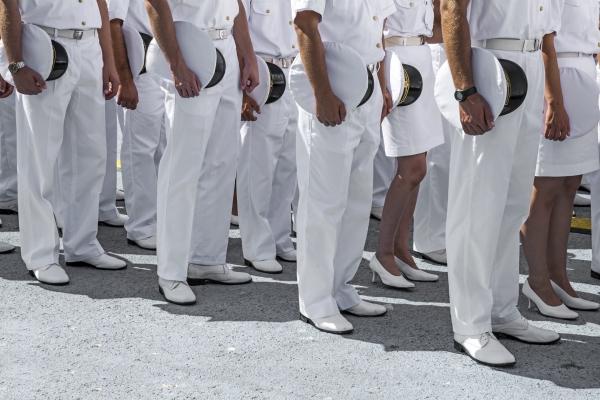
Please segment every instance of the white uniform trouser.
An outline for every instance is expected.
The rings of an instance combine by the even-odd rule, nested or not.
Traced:
[[[283,97],[274,103],[263,106],[256,121],[244,123],[241,129],[242,147],[237,172],[237,194],[240,228],[244,258],[251,261],[273,260],[276,256],[294,249],[290,236],[291,232],[290,217],[291,207],[296,189],[296,153],[297,109],[288,87]]]
[[[301,313],[310,318],[320,318],[337,314],[340,309],[347,309],[359,303],[360,299],[354,287],[348,284],[353,278],[360,264],[367,234],[372,197],[373,161],[379,144],[380,114],[383,100],[378,84],[370,100],[356,111],[348,110],[345,123],[331,129],[319,123],[315,116],[300,110],[297,146],[298,179],[300,195],[297,222],[298,248],[298,266],[297,270]]]
[[[0,202],[9,202],[17,200],[17,155],[16,142],[17,142],[15,110],[16,96],[17,95],[13,94],[7,98],[0,100]]]
[[[229,224],[237,161],[240,144],[240,129],[241,93],[239,81],[239,71],[234,40],[231,38],[223,41],[215,41],[215,45],[220,49],[226,59],[227,71],[222,81],[215,87],[202,90],[200,96],[188,100],[174,95],[174,106],[167,105],[167,113],[174,113],[167,119],[173,124],[168,131],[167,144],[159,169],[157,213],[158,275],[164,279],[186,281],[188,262],[204,265],[225,265],[229,233]]]
[[[129,219],[125,226],[128,239],[133,240],[145,239],[156,235],[156,205],[158,166],[166,143],[165,128],[165,94],[161,88],[158,78],[147,72],[137,77],[135,83],[138,91],[139,101],[136,110],[126,110],[119,116],[123,132],[123,141],[121,151],[121,159],[126,208]]]
[[[386,196],[392,181],[396,173],[397,165],[396,157],[386,157],[383,139],[382,137],[374,160],[373,193],[372,207],[383,207],[384,205]]]
[[[452,136],[447,227],[447,248],[451,313],[454,332],[463,335],[476,335],[491,331],[491,324],[509,322],[520,317],[517,307],[519,284],[519,229],[528,214],[538,149],[543,123],[543,85],[544,75],[541,53],[495,52],[498,57],[511,60],[522,66],[527,75],[529,88],[527,98],[520,108],[508,115],[498,118],[494,129],[481,136],[469,136],[460,131]]]
[[[102,89],[102,56],[97,37],[78,41],[55,37],[67,50],[70,60],[66,74],[57,80],[47,83],[47,90],[36,96],[17,95],[17,108],[19,203],[19,222],[22,247],[21,254],[28,269],[36,269],[58,262],[59,238],[55,221],[51,195],[55,188],[56,167],[58,162],[62,190],[56,199],[66,206],[63,221],[63,238],[66,261],[79,261],[100,255],[104,252],[96,238],[99,197],[105,172],[106,154],[104,99]]]
[[[105,102],[106,145],[107,150],[106,169],[102,190],[100,196],[98,221],[103,221],[117,218],[119,213],[116,204],[117,172],[117,162],[118,132],[119,128],[118,121],[118,115],[123,113],[122,108],[117,106],[115,98]]]
[[[589,182],[591,186],[591,211],[592,233],[592,262],[591,269],[596,272],[600,273],[600,170],[584,176],[584,182]],[[598,84],[600,85],[600,66],[596,65],[596,79]],[[599,128],[598,136],[599,148],[600,146],[600,130]]]

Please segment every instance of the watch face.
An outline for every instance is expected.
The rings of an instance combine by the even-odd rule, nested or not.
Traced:
[[[455,99],[460,102],[461,101],[464,99],[464,94],[461,92],[457,91],[456,93],[455,91]]]

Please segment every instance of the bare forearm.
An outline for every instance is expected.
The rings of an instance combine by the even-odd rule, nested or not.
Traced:
[[[0,37],[4,38],[3,42],[6,50],[8,60],[10,63],[15,62],[22,61],[21,32],[21,18],[17,0],[0,0]]]
[[[328,93],[332,92],[326,65],[325,51],[321,37],[318,28],[319,19],[317,13],[309,17],[305,16],[296,18],[296,30],[298,39],[300,54],[304,64],[305,70],[317,98],[323,93]]]
[[[380,84],[380,88],[381,87],[383,91],[387,86],[386,77],[385,62],[381,61],[379,64],[377,75]],[[383,39],[383,35],[382,37],[382,44],[383,42],[385,47],[385,42]]]
[[[238,53],[238,57],[248,58],[254,56],[254,51],[252,42],[250,36],[248,23],[244,5],[242,1],[238,0],[239,8],[239,13],[236,17],[234,21],[233,31],[233,35],[236,45]]]
[[[563,105],[563,98],[560,80],[560,75],[554,43],[554,34],[548,34],[543,39],[543,49],[542,51],[545,69],[545,98],[547,103],[553,105]]]
[[[471,57],[471,43],[469,26],[467,16],[468,7],[470,0],[441,0],[441,23],[448,61],[451,69],[454,82],[456,88],[463,90],[474,86]]]
[[[178,43],[174,23],[170,8],[166,0],[146,0],[146,7],[148,12],[153,33],[156,40],[166,57],[168,62],[173,70],[178,64],[183,62],[183,58]]]
[[[434,21],[433,32],[432,37],[426,39],[426,43],[434,44],[443,43],[443,38],[441,22],[440,3],[441,0],[433,0],[434,17]]]
[[[127,52],[122,30],[122,21],[114,18],[110,23],[113,52],[114,54],[117,71],[120,79],[122,83],[133,81],[133,75],[128,60]]]
[[[98,32],[99,34],[99,40],[102,51],[104,64],[109,64],[114,63],[114,57],[112,49],[112,43],[110,29],[110,25],[108,13],[108,8],[105,0],[97,0],[97,2],[100,12],[102,23],[102,25]]]

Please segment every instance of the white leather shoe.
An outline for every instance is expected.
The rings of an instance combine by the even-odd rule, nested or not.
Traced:
[[[439,280],[439,276],[417,269],[413,268],[401,260],[399,258],[395,257],[396,264],[402,273],[407,278],[412,281],[427,282],[434,282]]]
[[[278,274],[282,272],[283,268],[280,263],[275,260],[271,260],[253,261],[245,260],[245,265],[253,268],[260,272],[268,273],[273,274]]]
[[[372,207],[370,216],[377,220],[381,221],[382,217],[383,209],[383,207]]]
[[[120,213],[114,218],[100,221],[101,224],[107,225],[113,227],[122,227],[125,225],[129,218],[127,215],[121,214]]]
[[[106,270],[119,270],[127,268],[127,263],[123,260],[116,258],[105,253],[96,257],[75,262],[67,262],[67,265],[76,266],[89,266],[93,267],[97,269]]]
[[[285,262],[297,262],[297,251],[294,249],[287,252],[277,254],[277,258]]]
[[[379,261],[375,254],[370,261],[369,266],[372,272],[372,282],[375,283],[376,281],[376,277],[379,276],[379,278],[384,285],[396,288],[403,289],[408,289],[416,287],[412,282],[410,282],[402,275],[397,276],[392,274],[387,271]]]
[[[590,206],[591,204],[591,195],[578,192],[577,192],[575,196],[574,203],[575,206],[584,207]]]
[[[372,303],[362,300],[358,304],[352,307],[342,311],[342,312],[361,317],[374,317],[381,316],[387,313],[387,308],[382,305]]]
[[[239,227],[239,216],[231,214],[230,224],[234,226]]]
[[[447,254],[445,249],[440,250],[427,253],[420,253],[423,259],[426,260],[435,262],[435,263],[443,265],[447,265]]]
[[[523,285],[522,294],[528,298],[529,302],[528,308],[531,308],[532,301],[536,306],[541,314],[552,318],[572,320],[578,318],[578,314],[568,308],[563,304],[556,306],[551,306],[545,303],[531,288],[527,279]]]
[[[0,212],[9,213],[18,213],[18,202],[19,201],[15,200],[14,201],[2,202],[0,202]]]
[[[42,268],[34,270],[30,270],[29,273],[33,276],[40,282],[45,284],[54,285],[65,285],[69,283],[69,278],[66,272],[60,265],[56,264],[52,264]]]
[[[175,281],[163,279],[159,277],[158,281],[159,285],[159,291],[165,298],[169,302],[179,305],[191,305],[196,303],[196,296],[186,282],[179,281]]]
[[[488,332],[477,336],[466,336],[454,334],[454,343],[455,349],[465,353],[475,361],[484,365],[496,367],[506,367],[514,365],[516,361],[514,357],[496,338],[493,334]]]
[[[572,309],[588,311],[592,311],[600,309],[600,304],[592,301],[587,300],[577,297],[572,297],[564,290],[558,285],[555,282],[551,281],[551,284],[555,292],[561,300],[568,308]]]
[[[336,314],[328,317],[311,319],[301,314],[301,320],[313,326],[317,329],[324,332],[328,333],[337,334],[348,334],[353,332],[353,327],[351,323],[340,314]]]
[[[557,343],[560,339],[560,335],[556,332],[532,326],[523,316],[512,322],[501,324],[492,324],[492,332],[499,337],[503,336],[530,344],[539,344],[543,345]]]
[[[157,246],[156,241],[156,236],[152,236],[144,239],[134,240],[128,239],[129,243],[137,246],[143,249],[152,250],[156,250]]]
[[[4,242],[0,242],[0,254],[3,254],[13,252],[16,248],[16,247],[8,243]]]
[[[213,283],[229,285],[233,285],[246,284],[252,282],[252,277],[246,273],[234,271],[227,265],[206,266],[195,264],[189,264],[188,269],[188,277],[187,281],[190,286],[199,285],[209,283]]]
[[[124,201],[125,197],[124,191],[121,189],[117,189],[116,192],[115,197],[116,201]]]

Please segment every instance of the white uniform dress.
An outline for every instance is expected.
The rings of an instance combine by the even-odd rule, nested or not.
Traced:
[[[15,104],[16,95],[14,94],[4,99],[0,99],[0,203],[12,203],[17,201],[17,170],[16,147],[17,137],[16,133]]]
[[[136,241],[156,236],[156,208],[158,167],[166,143],[165,120],[165,93],[161,88],[161,83],[158,77],[146,72],[138,75],[134,73],[134,82],[137,88],[139,101],[136,110],[123,110],[119,115],[119,122],[123,135],[121,151],[121,160],[126,207],[129,218],[125,225],[128,239]],[[132,29],[148,35],[152,35],[148,15],[145,8],[144,0],[110,0],[108,4],[110,20],[118,19]]]
[[[184,98],[174,94],[167,103],[167,116],[170,126],[167,130],[167,145],[159,167],[157,212],[158,274],[163,280],[186,281],[188,262],[203,265],[225,265],[229,233],[230,214],[240,142],[240,115],[242,96],[239,79],[240,75],[234,39],[231,32],[225,40],[214,40],[215,46],[220,50],[226,60],[227,70],[220,84],[208,89],[202,89],[200,95],[194,98]],[[239,10],[237,0],[206,0],[199,2],[188,0],[168,0],[175,21],[187,21],[204,30],[218,29],[230,31]]]
[[[283,254],[294,249],[291,239],[291,206],[296,188],[296,163],[295,146],[297,127],[297,110],[288,86],[282,98],[272,104],[264,105],[255,122],[243,123],[241,130],[242,149],[240,155],[237,173],[237,195],[241,235],[244,258],[251,261],[274,260],[277,254]],[[270,0],[245,0],[250,32],[255,52],[259,56],[267,60],[285,60],[289,63],[297,54],[296,36],[292,20],[291,5],[290,1]],[[290,68],[282,68],[287,75]]]
[[[380,88],[376,79],[375,91],[369,101],[355,111],[349,109],[345,122],[337,127],[327,127],[320,123],[315,116],[299,109],[299,131],[297,147],[298,178],[300,195],[297,220],[298,250],[298,281],[301,313],[311,319],[332,316],[359,303],[360,299],[356,289],[350,284],[360,264],[367,233],[372,194],[373,160],[379,143],[380,117],[383,101]],[[381,40],[384,19],[395,11],[393,0],[292,0],[294,12],[311,10],[323,16],[319,28],[323,41],[342,43],[352,47],[362,56],[367,65],[379,63],[384,57]]]
[[[515,112],[497,119],[494,129],[481,136],[470,136],[461,132],[453,135],[452,140],[447,228],[447,248],[451,313],[454,332],[463,335],[476,335],[491,331],[491,323],[510,322],[520,317],[517,305],[519,290],[519,229],[527,217],[543,118],[544,68],[540,52],[493,51],[498,57],[508,59],[520,65],[527,75],[529,89],[524,103]],[[558,1],[540,0],[533,2],[518,0],[472,0],[469,19],[472,39],[481,40],[496,38],[540,39],[546,34],[557,31],[561,25]]]
[[[97,34],[93,33],[79,40],[58,37],[52,38],[64,46],[69,55],[69,65],[66,73],[61,78],[47,83],[47,89],[37,96],[17,95],[17,154],[19,187],[19,220],[22,248],[22,257],[28,269],[38,269],[58,262],[59,241],[51,195],[56,188],[55,169],[59,163],[62,190],[57,201],[64,205],[66,211],[63,217],[63,240],[66,260],[70,262],[80,261],[102,255],[104,251],[96,239],[97,229],[99,196],[105,171],[106,154],[104,100],[102,85],[102,54]],[[69,2],[50,0],[19,0],[22,21],[60,29],[78,29],[95,30],[101,26],[101,18],[97,3],[93,1]]]
[[[558,57],[559,68],[575,68],[595,79],[596,75],[595,61],[593,55],[599,51],[600,37],[600,31],[597,26],[600,15],[597,0],[565,0],[561,29],[555,40],[555,46]],[[536,176],[557,177],[574,176],[588,173],[600,169],[599,155],[597,143],[598,139],[597,127],[590,132],[582,136],[567,139],[561,143],[542,138],[540,143]],[[578,53],[578,56],[567,56],[567,53]]]

